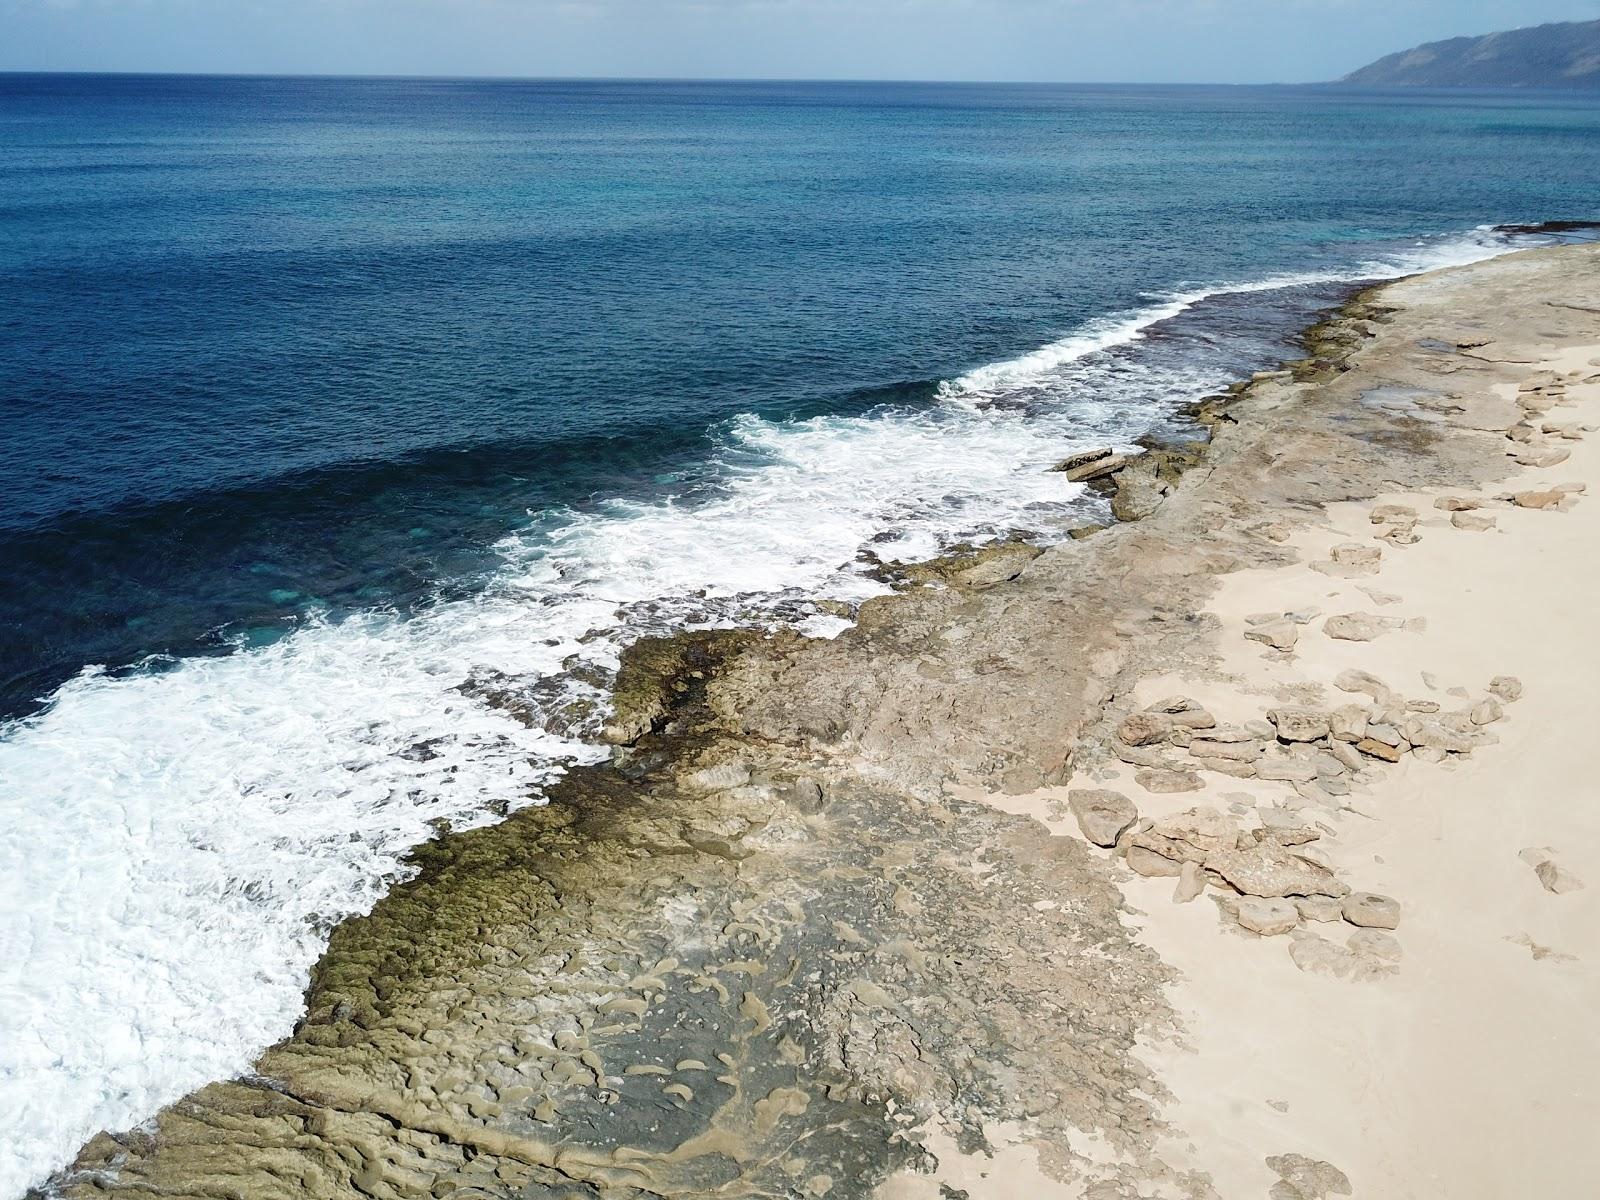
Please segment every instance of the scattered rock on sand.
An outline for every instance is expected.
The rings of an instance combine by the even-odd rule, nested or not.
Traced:
[[[1242,894],[1266,898],[1318,895],[1342,897],[1350,890],[1326,868],[1271,842],[1260,842],[1248,849],[1226,850],[1209,855],[1204,863],[1207,869],[1220,875]]]
[[[1335,923],[1343,920],[1342,902],[1337,898],[1321,896],[1296,897],[1294,901],[1303,920],[1324,923]]]
[[[1501,675],[1493,678],[1490,682],[1487,690],[1500,700],[1510,704],[1516,701],[1523,695],[1523,686],[1519,679],[1513,676]]]
[[[1281,651],[1291,651],[1296,645],[1299,638],[1299,629],[1296,623],[1287,619],[1280,619],[1260,625],[1246,631],[1245,635],[1246,639],[1259,642]]]
[[[1452,525],[1459,530],[1483,532],[1493,530],[1497,524],[1497,519],[1491,516],[1469,511],[1457,511],[1452,516]]]
[[[1547,509],[1557,507],[1565,498],[1565,493],[1554,490],[1532,490],[1513,494],[1512,501],[1517,507],[1535,509]]]
[[[1555,862],[1552,852],[1546,848],[1529,848],[1519,852],[1519,857],[1531,866],[1541,885],[1551,894],[1564,894],[1585,888],[1583,882]]]
[[[1070,791],[1068,798],[1069,806],[1084,837],[1095,845],[1108,848],[1114,846],[1119,838],[1137,819],[1137,810],[1132,800],[1121,793],[1109,790],[1086,789]]]
[[[1355,892],[1344,898],[1342,904],[1342,914],[1345,920],[1358,927],[1390,930],[1397,928],[1400,920],[1401,910],[1398,901],[1383,895],[1367,892]]]
[[[1334,686],[1340,690],[1348,693],[1369,695],[1377,704],[1387,704],[1392,696],[1391,690],[1382,680],[1368,672],[1354,669],[1347,669],[1338,673],[1334,680]]]
[[[1299,924],[1300,916],[1295,904],[1286,899],[1267,899],[1251,897],[1243,897],[1230,906],[1237,921],[1243,928],[1262,936],[1275,936],[1288,933]]]
[[[1398,763],[1403,755],[1404,750],[1397,745],[1391,745],[1369,736],[1356,743],[1355,748],[1363,754],[1391,763]]]
[[[1117,726],[1116,737],[1125,744],[1136,747],[1150,745],[1165,741],[1175,724],[1170,714],[1146,711],[1131,713]]]
[[[1270,1195],[1270,1200],[1322,1200],[1334,1196],[1348,1196],[1352,1194],[1352,1185],[1347,1176],[1329,1163],[1299,1154],[1286,1154],[1265,1158],[1267,1167],[1280,1177],[1280,1185],[1275,1185]]]
[[[1324,712],[1300,708],[1279,708],[1268,711],[1267,717],[1276,729],[1278,738],[1283,741],[1302,743],[1315,742],[1328,736],[1330,731],[1329,715]]]
[[[1503,709],[1496,699],[1490,698],[1477,703],[1469,712],[1469,720],[1474,725],[1481,726],[1490,724],[1501,720],[1503,716]]]
[[[1357,612],[1331,616],[1324,623],[1324,632],[1333,639],[1357,642],[1371,641],[1399,627],[1401,623],[1397,619],[1384,617],[1374,614]]]
[[[1192,770],[1146,768],[1135,773],[1135,780],[1140,786],[1153,793],[1174,793],[1200,790],[1204,785],[1200,776]]]
[[[1436,509],[1452,513],[1477,509],[1481,507],[1481,500],[1469,497],[1440,497],[1433,503]]]
[[[1183,863],[1140,845],[1129,845],[1126,854],[1127,865],[1138,874],[1149,877],[1178,877],[1182,875]]]
[[[1174,903],[1189,903],[1203,893],[1206,883],[1205,875],[1201,864],[1191,861],[1182,864],[1177,884],[1174,889],[1173,898]]]

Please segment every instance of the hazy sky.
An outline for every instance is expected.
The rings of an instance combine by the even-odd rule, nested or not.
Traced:
[[[170,71],[621,76],[1268,82],[1327,80],[1388,52],[1423,41],[1550,21],[1600,19],[1600,0],[0,0],[0,68]]]

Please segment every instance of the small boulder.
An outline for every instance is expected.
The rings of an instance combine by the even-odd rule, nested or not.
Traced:
[[[1507,703],[1514,703],[1523,695],[1523,685],[1515,676],[1501,675],[1493,678],[1490,682],[1487,690],[1498,699]]]
[[[1328,713],[1302,708],[1276,708],[1267,713],[1268,720],[1274,725],[1279,740],[1305,743],[1319,741],[1331,733]]]
[[[1137,819],[1137,810],[1132,800],[1119,792],[1095,789],[1069,791],[1068,803],[1083,836],[1095,845],[1108,848],[1114,846],[1120,837]]]
[[[1330,870],[1267,840],[1247,849],[1225,850],[1207,856],[1205,865],[1243,894],[1266,898],[1284,898],[1295,896],[1319,895],[1343,897],[1350,889],[1337,879]]]
[[[1130,845],[1127,850],[1126,859],[1128,866],[1138,874],[1148,877],[1179,877],[1182,872],[1182,863],[1140,845]]]
[[[1393,746],[1371,737],[1367,737],[1356,743],[1355,748],[1363,754],[1391,763],[1398,763],[1405,752],[1398,746]]]
[[[1146,790],[1153,793],[1174,793],[1200,790],[1204,785],[1200,776],[1192,770],[1146,768],[1135,773],[1135,781]]]
[[[1286,1154],[1266,1157],[1266,1164],[1293,1192],[1276,1195],[1271,1200],[1325,1200],[1331,1196],[1352,1196],[1352,1184],[1344,1173],[1326,1162],[1298,1154]]]
[[[1166,740],[1174,726],[1171,714],[1146,711],[1131,713],[1117,726],[1116,735],[1119,740],[1129,746],[1137,747],[1151,745]]]
[[[1275,936],[1288,933],[1299,924],[1300,916],[1297,907],[1288,899],[1268,899],[1245,897],[1231,905],[1235,918],[1242,927],[1261,936]]]
[[[1557,507],[1565,498],[1565,493],[1555,490],[1531,490],[1513,494],[1512,501],[1517,507],[1533,509],[1547,509]]]
[[[1357,642],[1372,641],[1402,624],[1395,619],[1379,616],[1375,614],[1357,612],[1330,616],[1324,623],[1324,632],[1333,639]]]
[[[1330,551],[1330,557],[1333,562],[1346,566],[1368,568],[1375,573],[1381,562],[1382,552],[1380,547],[1359,543],[1343,543],[1333,547]]]
[[[1277,650],[1286,652],[1294,649],[1299,639],[1299,629],[1296,623],[1287,619],[1280,619],[1260,625],[1246,631],[1245,639],[1258,642]]]
[[[1203,893],[1206,883],[1205,875],[1201,864],[1191,861],[1182,863],[1172,900],[1176,903],[1189,903]]]
[[[1399,903],[1390,897],[1368,892],[1353,892],[1342,900],[1342,914],[1345,920],[1358,927],[1390,930],[1397,928],[1402,912]]]
[[[1496,517],[1473,512],[1460,511],[1453,514],[1452,519],[1452,524],[1455,528],[1467,531],[1489,531],[1496,528],[1497,522]]]

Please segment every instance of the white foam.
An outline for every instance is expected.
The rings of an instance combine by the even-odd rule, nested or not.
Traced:
[[[1300,286],[1394,279],[1422,271],[1467,264],[1505,253],[1510,240],[1487,227],[1463,235],[1418,241],[1414,247],[1339,270],[1275,275],[1258,281],[1186,287],[1152,301],[1146,305],[1091,322],[1086,327],[1019,357],[979,367],[944,386],[947,399],[962,402],[1036,384],[1062,368],[1095,353],[1135,342],[1151,329],[1204,301],[1221,296],[1282,290]]]
[[[257,1053],[293,1028],[308,972],[333,921],[367,910],[403,872],[403,856],[442,819],[461,827],[535,801],[538,787],[571,762],[598,759],[596,748],[530,728],[458,687],[471,675],[493,670],[523,683],[557,675],[571,658],[612,666],[622,636],[681,624],[741,621],[807,594],[858,600],[882,589],[855,562],[864,546],[885,558],[926,558],[950,542],[1072,522],[1083,490],[1044,468],[1073,450],[1137,437],[1164,403],[1179,404],[1223,383],[1201,367],[1142,367],[1101,355],[1218,291],[1285,287],[1277,281],[1184,291],[956,381],[932,408],[782,423],[741,416],[727,425],[714,479],[692,500],[612,503],[595,512],[544,514],[502,547],[507,565],[488,592],[408,618],[374,615],[307,627],[273,645],[122,678],[88,670],[62,688],[46,711],[0,735],[0,1196],[18,1193],[61,1165],[99,1128],[125,1129],[201,1083],[245,1070]],[[1012,409],[990,403],[1010,388],[1050,385],[1057,400]],[[1417,257],[1466,261],[1496,252],[1486,239],[1475,247],[1418,246]],[[838,619],[809,616],[807,629],[837,634]],[[1419,269],[1391,259],[1383,273]]]

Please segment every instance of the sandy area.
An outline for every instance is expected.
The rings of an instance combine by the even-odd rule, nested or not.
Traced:
[[[1141,937],[1182,974],[1170,993],[1187,1029],[1184,1042],[1149,1046],[1145,1059],[1172,1096],[1163,1113],[1181,1133],[1163,1153],[1173,1168],[1205,1171],[1222,1198],[1264,1196],[1279,1178],[1266,1164],[1263,1146],[1338,1165],[1359,1195],[1423,1200],[1585,1195],[1594,1187],[1591,1156],[1578,1152],[1600,1119],[1600,876],[1600,810],[1590,729],[1599,659],[1591,601],[1600,582],[1600,505],[1583,499],[1546,512],[1493,502],[1497,494],[1570,482],[1600,483],[1600,444],[1566,441],[1572,457],[1554,468],[1517,467],[1505,484],[1476,494],[1497,524],[1488,532],[1457,529],[1435,500],[1474,492],[1396,493],[1328,507],[1324,521],[1289,538],[1300,563],[1227,575],[1208,611],[1222,623],[1218,669],[1146,677],[1135,691],[1140,704],[1181,692],[1227,722],[1244,722],[1285,697],[1349,701],[1330,684],[1343,669],[1370,671],[1405,698],[1459,705],[1500,675],[1516,676],[1525,691],[1493,728],[1500,741],[1465,760],[1434,764],[1409,757],[1348,798],[1340,815],[1318,812],[1320,852],[1354,887],[1400,900],[1402,960],[1395,975],[1360,982],[1299,970],[1287,952],[1290,938],[1249,934],[1205,898],[1175,903],[1175,880],[1129,874],[1124,888]],[[1040,1185],[1022,1133],[1000,1130],[994,1156],[948,1156],[940,1180],[978,1197],[1084,1196],[1086,1183]],[[1206,774],[1200,790],[1158,795],[1138,786],[1132,768],[1103,774],[1098,785],[1127,790],[1143,817],[1164,818],[1203,804],[1225,810],[1296,801],[1289,784]],[[1414,545],[1383,544],[1382,567],[1372,576],[1336,579],[1312,569],[1336,545],[1373,540],[1376,505],[1408,505],[1420,514]],[[1244,638],[1251,613],[1319,610],[1288,659]],[[1039,818],[1058,836],[1079,836],[1059,788],[1021,796],[986,795],[997,808]],[[1320,632],[1325,616],[1356,611],[1425,623],[1365,642],[1339,641]],[[1542,850],[1585,887],[1554,894],[1542,885],[1523,850]],[[1600,382],[1572,388],[1560,420],[1600,424]],[[1550,355],[1526,369],[1594,374],[1599,344]]]

